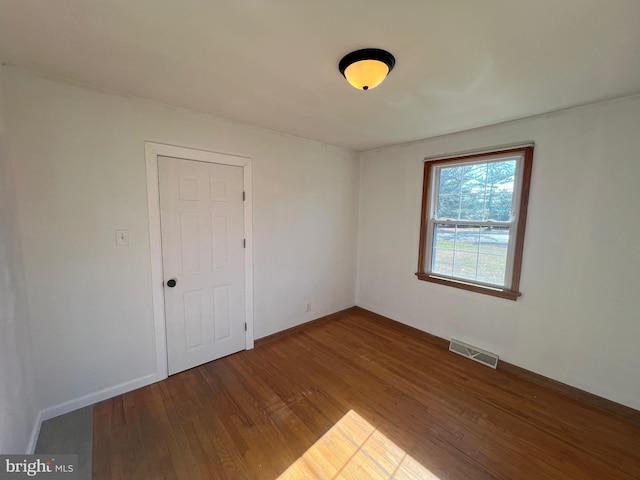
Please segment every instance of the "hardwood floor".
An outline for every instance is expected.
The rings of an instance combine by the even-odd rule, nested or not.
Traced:
[[[182,373],[158,383],[97,404],[94,408],[94,438],[93,467],[94,479],[222,479],[379,478],[426,479],[636,479],[640,478],[640,426],[621,417],[582,403],[508,373],[493,370],[448,352],[421,335],[415,335],[358,309],[263,345]]]

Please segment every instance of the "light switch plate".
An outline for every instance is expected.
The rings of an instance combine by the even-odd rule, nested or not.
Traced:
[[[128,246],[129,244],[129,231],[125,229],[120,229],[116,230],[116,245],[119,246]]]

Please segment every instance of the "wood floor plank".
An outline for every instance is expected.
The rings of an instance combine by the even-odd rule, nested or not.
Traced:
[[[640,426],[616,414],[576,400],[525,379],[485,367],[451,353],[433,341],[357,308],[272,339],[255,350],[242,352],[170,377],[165,381],[104,401],[94,407],[94,438],[93,473],[95,479],[298,479],[302,478],[351,479],[573,479],[640,479]]]

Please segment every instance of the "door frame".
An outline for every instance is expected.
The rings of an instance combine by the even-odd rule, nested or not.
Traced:
[[[148,210],[153,308],[157,368],[156,381],[168,378],[168,361],[163,267],[160,220],[160,202],[158,164],[158,157],[163,156],[202,162],[242,167],[243,179],[245,195],[244,208],[244,227],[246,240],[245,259],[245,320],[247,324],[245,335],[245,349],[252,349],[254,345],[253,300],[252,235],[252,179],[251,158],[240,156],[145,141],[146,174],[148,201]]]

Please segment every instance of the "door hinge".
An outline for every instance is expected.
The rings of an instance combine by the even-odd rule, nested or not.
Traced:
[[[246,194],[244,190],[242,193],[242,200],[245,201],[246,199]]]
[[[247,324],[245,321],[244,326],[244,330],[247,331]]]
[[[243,248],[246,248],[246,239],[247,238],[243,239]]]

